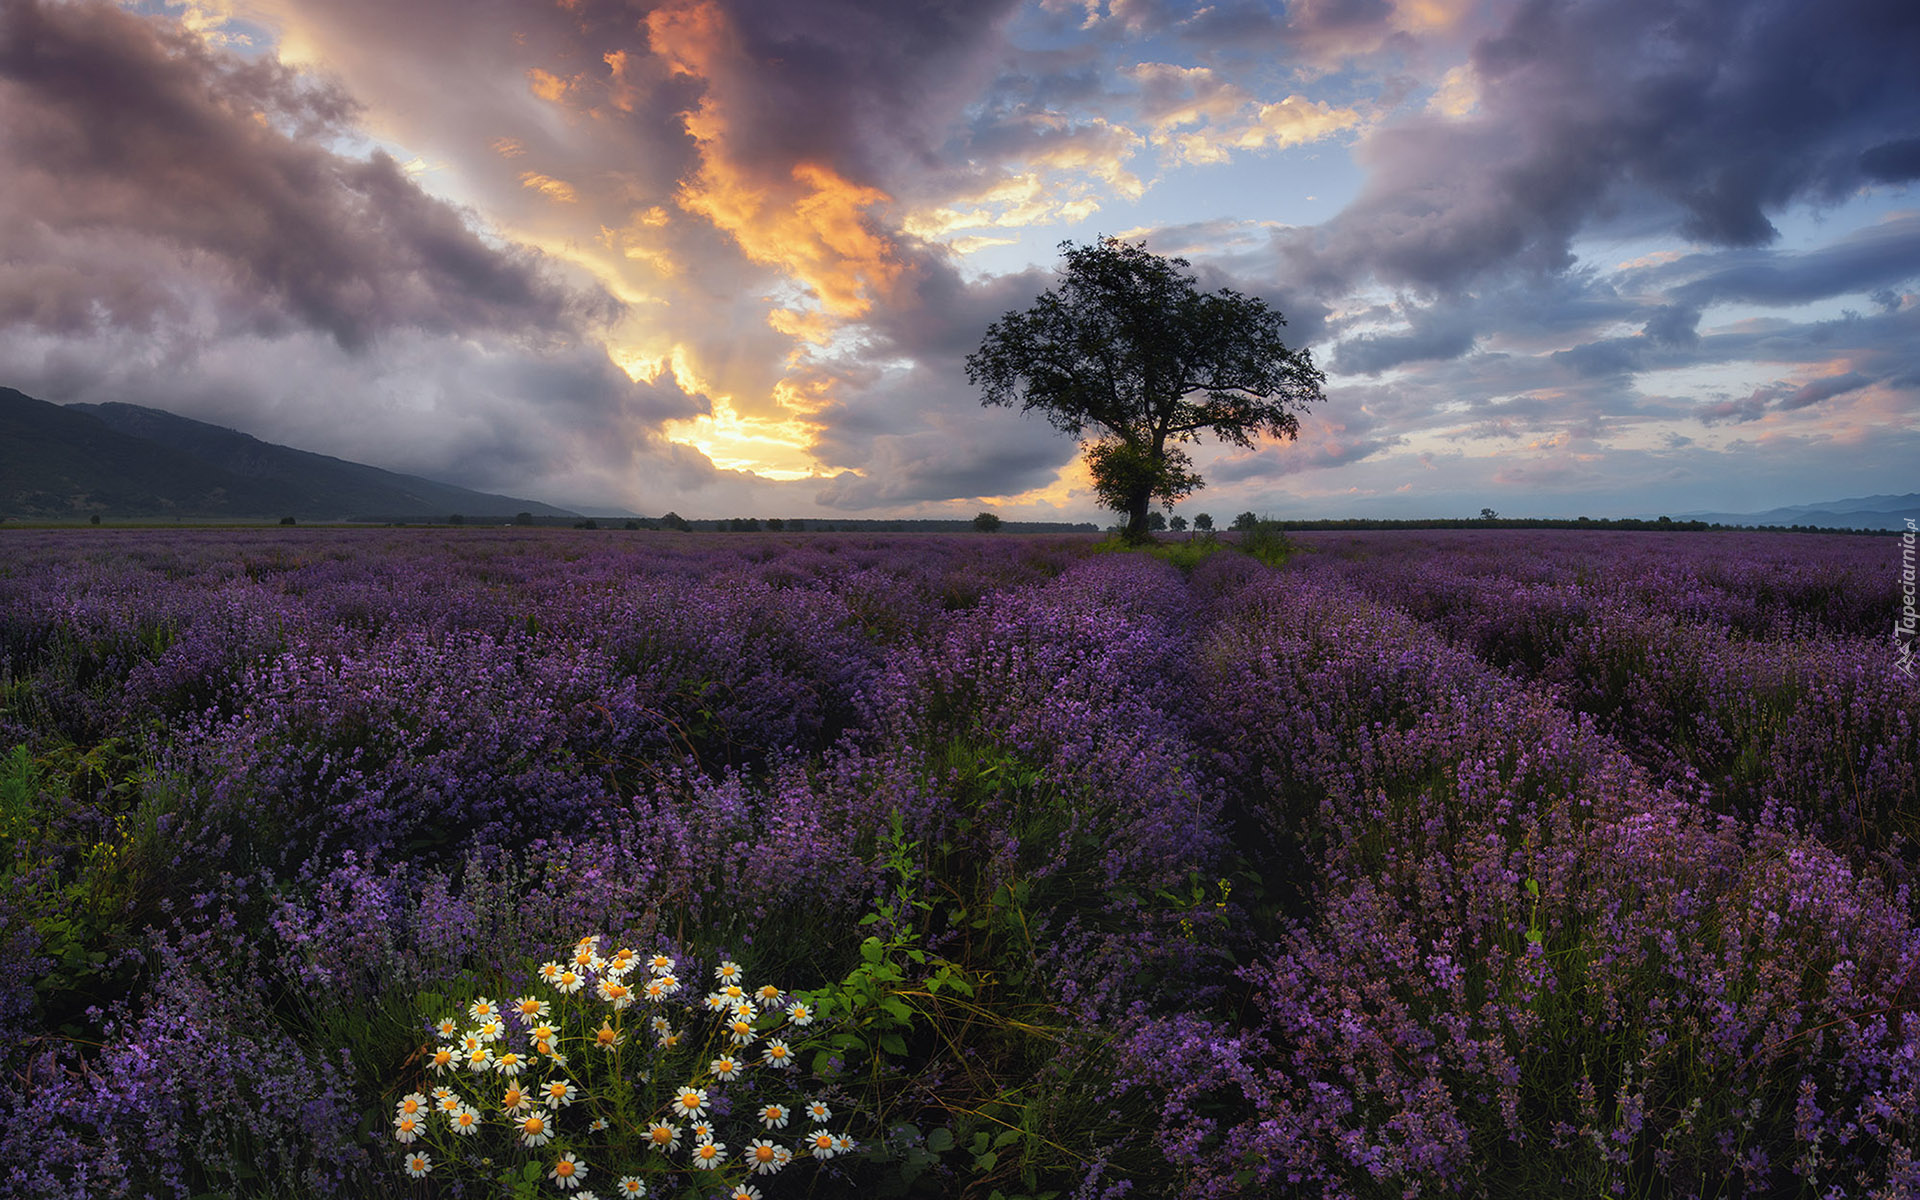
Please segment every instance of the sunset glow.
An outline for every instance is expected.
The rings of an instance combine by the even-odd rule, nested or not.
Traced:
[[[1684,513],[1909,490],[1920,451],[1919,21],[1892,0],[1813,8],[1783,0],[1707,0],[1682,23],[1657,0],[1562,6],[1411,0],[1368,8],[1252,1],[1212,5],[996,0],[971,6],[741,0],[468,4],[360,0],[14,0],[0,14],[0,383],[52,401],[144,403],[310,450],[558,504],[646,513],[965,517],[989,505],[1011,517],[1106,521],[1083,482],[1077,445],[1014,411],[981,409],[962,366],[989,323],[1052,285],[1060,245],[1115,233],[1190,260],[1203,283],[1265,298],[1327,373],[1326,398],[1290,444],[1195,449],[1207,485],[1186,508],[1285,516]]]

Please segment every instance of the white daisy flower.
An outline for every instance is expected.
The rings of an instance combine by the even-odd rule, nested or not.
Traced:
[[[739,1059],[730,1055],[724,1055],[710,1061],[709,1067],[714,1076],[722,1082],[731,1082],[739,1076],[743,1068]]]
[[[787,1008],[789,1022],[798,1026],[805,1026],[811,1024],[814,1019],[814,1011],[811,1005],[804,1002],[796,1001]]]
[[[743,1153],[743,1160],[754,1174],[771,1174],[777,1172],[782,1166],[779,1154],[780,1148],[770,1140],[757,1138],[750,1142]]]
[[[672,1103],[672,1110],[676,1115],[696,1119],[704,1116],[708,1102],[707,1091],[690,1085],[679,1090]]]
[[[578,1160],[572,1152],[562,1154],[547,1176],[561,1188],[567,1190],[578,1188],[589,1170],[586,1164]]]
[[[763,1126],[769,1129],[785,1128],[791,1112],[786,1106],[776,1103],[770,1103],[762,1108],[759,1112],[758,1117]]]
[[[554,1120],[551,1114],[539,1109],[535,1109],[516,1120],[516,1127],[523,1145],[530,1147],[537,1147],[548,1143],[554,1135]]]
[[[482,1022],[499,1016],[498,1008],[490,998],[484,997],[478,997],[469,1007],[468,1012],[471,1019],[476,1022]]]
[[[780,1039],[770,1039],[763,1051],[762,1060],[767,1066],[777,1069],[784,1069],[792,1067],[795,1060],[792,1050],[786,1042]]]
[[[524,1022],[533,1022],[545,1018],[550,1010],[550,1002],[530,995],[517,998],[514,1002],[514,1011]]]
[[[628,1175],[621,1178],[617,1183],[615,1189],[617,1196],[634,1200],[647,1196],[647,1185],[639,1176]]]
[[[649,1125],[647,1133],[647,1141],[650,1149],[660,1152],[670,1152],[678,1148],[680,1136],[680,1127],[664,1122],[655,1122]]]
[[[403,1114],[394,1119],[394,1137],[400,1144],[407,1144],[413,1142],[424,1132],[423,1119],[419,1114]]]
[[[726,1157],[726,1148],[724,1143],[710,1141],[697,1144],[692,1148],[690,1156],[692,1166],[698,1169],[716,1169],[725,1163]]]
[[[830,1108],[824,1101],[816,1099],[808,1103],[805,1107],[807,1115],[810,1119],[816,1122],[824,1122],[830,1120],[832,1116],[832,1112]]]
[[[530,1093],[516,1079],[509,1082],[502,1095],[501,1110],[508,1113],[516,1113],[531,1107],[532,1099]]]
[[[741,977],[741,970],[738,964],[729,960],[721,963],[714,969],[714,978],[724,984],[737,984]]]
[[[432,1170],[432,1164],[430,1155],[424,1151],[409,1153],[405,1159],[405,1169],[408,1175],[414,1178],[423,1178]]]
[[[457,1108],[449,1112],[448,1117],[450,1127],[454,1133],[464,1136],[470,1136],[479,1132],[483,1124],[482,1116],[477,1109],[463,1103]]]

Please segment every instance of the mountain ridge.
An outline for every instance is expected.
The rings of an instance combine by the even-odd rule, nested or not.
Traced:
[[[1811,525],[1816,527],[1896,530],[1904,529],[1906,518],[1920,519],[1920,492],[1901,495],[1876,495],[1790,505],[1753,513],[1697,512],[1680,514],[1678,518],[1737,525]]]
[[[511,516],[520,512],[549,517],[575,517],[580,514],[540,502],[469,489],[268,442],[242,432],[149,407],[122,403],[58,405],[0,386],[0,515],[59,518],[91,515],[259,518],[290,517],[305,520],[446,518],[456,513],[478,518]]]

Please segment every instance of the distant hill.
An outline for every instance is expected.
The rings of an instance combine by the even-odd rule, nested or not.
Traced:
[[[1754,513],[1682,513],[1682,519],[1697,520],[1733,525],[1808,526],[1832,528],[1899,530],[1905,528],[1905,519],[1909,517],[1920,519],[1920,494],[1880,495],[1788,506]]]
[[[378,516],[387,519],[443,519],[457,512],[471,518],[509,517],[522,511],[553,518],[579,515],[534,501],[476,491],[261,441],[244,433],[139,405],[115,404],[61,406],[38,400],[10,388],[0,388],[0,516],[63,518],[99,514],[120,517],[213,517],[333,520]]]

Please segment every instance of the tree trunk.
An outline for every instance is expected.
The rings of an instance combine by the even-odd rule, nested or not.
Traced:
[[[1127,513],[1128,520],[1122,534],[1123,540],[1130,543],[1143,543],[1149,540],[1148,517],[1151,504],[1151,486],[1141,486],[1130,492]]]

